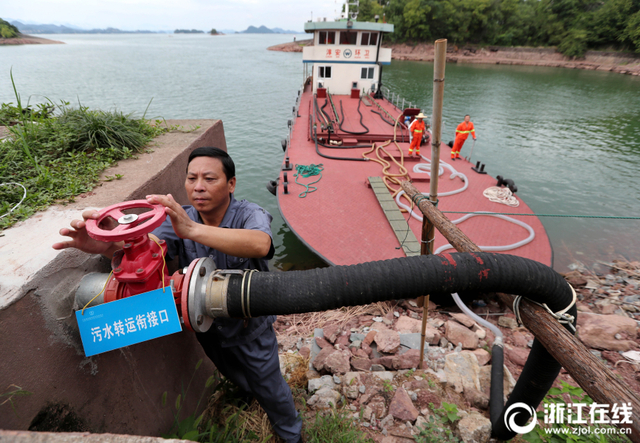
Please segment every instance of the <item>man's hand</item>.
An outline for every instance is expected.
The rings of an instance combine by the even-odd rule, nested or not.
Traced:
[[[165,213],[171,217],[172,227],[177,236],[183,239],[193,239],[194,231],[198,226],[198,224],[189,218],[184,209],[174,199],[171,194],[165,195],[150,195],[146,196],[147,201],[152,204],[159,204],[165,207]]]
[[[224,254],[248,258],[263,258],[269,253],[272,242],[271,237],[263,231],[246,229],[228,229],[198,223],[190,219],[185,210],[169,195],[147,195],[147,201],[152,204],[159,204],[165,207],[165,212],[170,216],[173,229],[177,236],[183,239],[188,239],[219,251]]]
[[[83,220],[73,220],[69,225],[74,229],[62,228],[59,232],[61,236],[71,237],[70,241],[59,242],[52,245],[53,249],[60,250],[68,248],[75,248],[87,253],[96,254],[101,254],[111,259],[115,251],[122,248],[122,242],[105,242],[93,239],[88,234],[86,228],[86,219],[99,219],[99,212],[95,210],[87,210],[82,213]]]

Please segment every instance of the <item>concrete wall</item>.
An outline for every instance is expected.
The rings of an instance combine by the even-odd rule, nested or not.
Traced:
[[[54,251],[50,245],[62,239],[57,232],[88,207],[99,208],[123,201],[142,198],[149,193],[172,193],[179,202],[187,203],[184,182],[187,156],[198,146],[216,146],[227,150],[222,123],[216,120],[168,121],[180,125],[186,130],[199,125],[199,129],[188,132],[173,132],[157,138],[152,146],[153,152],[143,154],[136,160],[122,161],[103,175],[123,174],[123,179],[106,182],[68,206],[51,208],[3,232],[0,243],[0,389],[5,393],[17,386],[32,394],[12,396],[12,401],[0,405],[0,428],[20,430],[84,431],[142,435],[158,435],[169,430],[174,418],[176,396],[183,391],[194,373],[197,361],[204,357],[204,362],[194,376],[184,409],[188,414],[193,412],[206,380],[213,372],[213,365],[205,356],[193,333],[187,331],[87,358],[83,351],[72,306],[75,290],[82,276],[89,272],[108,272],[110,266],[107,259],[82,253],[76,250]],[[161,407],[161,397],[165,390],[168,394],[168,406]]]

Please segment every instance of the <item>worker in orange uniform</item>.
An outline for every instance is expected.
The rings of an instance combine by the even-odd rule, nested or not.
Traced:
[[[460,152],[463,145],[468,137],[469,134],[471,134],[475,142],[476,136],[475,132],[474,125],[470,120],[470,115],[465,115],[463,122],[459,124],[456,130],[456,135],[455,142],[452,148],[451,153],[451,159],[454,160],[460,157]]]
[[[416,156],[420,156],[420,145],[424,134],[426,129],[426,126],[423,120],[425,116],[421,111],[416,117],[409,127],[409,131],[412,137],[409,149],[409,156],[413,155],[413,152],[415,148]]]

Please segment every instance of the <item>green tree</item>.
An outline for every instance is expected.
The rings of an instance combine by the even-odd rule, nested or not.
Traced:
[[[459,45],[469,43],[508,46],[520,45],[537,46],[557,46],[559,51],[571,57],[581,57],[590,48],[632,49],[640,52],[640,0],[378,0],[361,0],[359,20],[372,21],[374,16],[384,14],[387,22],[395,25],[394,33],[387,38],[396,42],[430,42],[437,38],[447,38],[451,43]]]
[[[406,31],[405,35],[408,39],[417,40],[426,40],[431,39],[431,35],[429,31],[428,15],[432,8],[423,0],[409,0],[404,7],[403,10],[404,25],[406,26]]]
[[[493,4],[489,14],[489,29],[492,31],[486,35],[484,40],[488,43],[494,45],[507,46],[528,45],[532,44],[534,37],[534,30],[532,18],[535,14],[535,6],[530,2],[526,2],[519,0],[498,0]]]
[[[5,38],[12,38],[16,37],[20,34],[18,28],[11,24],[0,18],[0,37]]]
[[[640,11],[629,17],[625,30],[622,37],[629,40],[635,47],[635,51],[640,53]]]
[[[384,17],[387,22],[394,24],[394,33],[389,36],[388,38],[393,41],[403,42],[407,39],[406,35],[407,31],[403,14],[405,5],[408,0],[389,0],[384,7],[383,10]]]
[[[375,21],[375,16],[378,15],[380,22],[382,19],[384,11],[382,6],[377,1],[373,0],[360,0],[358,10],[358,15],[357,20],[371,22]]]
[[[559,52],[569,57],[576,57],[578,58],[583,57],[587,49],[588,33],[584,29],[574,28],[568,31],[564,34],[560,43],[557,48]]]

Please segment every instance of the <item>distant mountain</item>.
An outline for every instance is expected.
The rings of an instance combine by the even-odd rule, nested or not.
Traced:
[[[242,33],[263,34],[268,34],[273,33],[275,32],[271,30],[263,25],[258,28],[257,28],[253,26],[249,26],[246,30],[241,32]]]
[[[263,25],[258,28],[254,26],[250,26],[244,31],[239,32],[242,33],[253,33],[268,34],[272,33],[291,34],[299,34],[300,32],[288,30],[284,30],[280,28],[276,28],[270,29]]]
[[[204,33],[204,31],[202,30],[190,29],[192,30],[184,29],[177,29],[173,32],[176,34],[193,34]]]
[[[295,31],[289,30],[284,30],[280,28],[272,28],[272,30],[274,33],[287,34],[303,34],[304,32]]]
[[[139,30],[135,31],[124,31],[116,28],[96,29],[87,30],[79,28],[62,25],[44,24],[26,24],[16,20],[10,22],[19,29],[21,33],[26,34],[118,34],[141,33],[156,33],[156,31]]]

